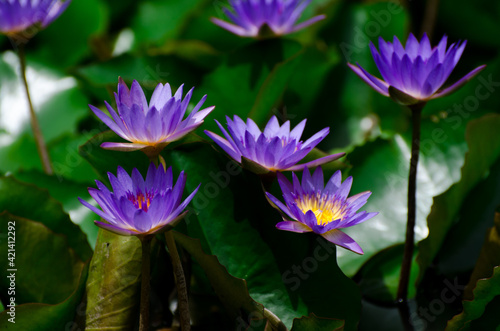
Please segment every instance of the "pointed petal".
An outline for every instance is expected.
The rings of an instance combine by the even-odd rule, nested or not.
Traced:
[[[136,143],[121,143],[105,142],[100,145],[103,149],[119,151],[134,151],[142,149],[148,147],[148,145]]]
[[[433,95],[432,95],[431,99],[442,97],[450,94],[454,92],[460,88],[464,85],[470,80],[474,77],[486,67],[486,65],[482,65],[473,70],[456,82],[450,86],[439,91]]]
[[[313,24],[326,18],[326,15],[318,15],[299,24],[294,26],[290,31],[291,32],[295,32]]]
[[[300,222],[296,221],[283,221],[276,224],[276,228],[280,229],[281,230],[289,231],[299,233],[311,232],[312,230],[306,225]]]
[[[99,227],[119,235],[128,236],[138,235],[140,233],[126,229],[125,229],[109,224],[98,221],[94,221],[95,225],[97,225]]]
[[[331,162],[345,156],[345,153],[337,153],[339,154],[334,154],[314,160],[303,164],[298,164],[290,167],[284,170],[291,171],[300,171],[307,167],[308,168],[313,168],[326,163]]]
[[[281,212],[285,213],[290,219],[295,219],[295,218],[291,212],[283,203],[268,192],[266,192],[266,197],[274,204],[273,208],[274,207],[278,208]]]
[[[322,234],[322,238],[323,237],[327,240],[339,246],[343,247],[356,253],[361,255],[364,254],[363,251],[359,245],[349,236],[343,232],[337,229],[333,229],[335,230],[332,230]]]
[[[218,135],[212,132],[206,130],[204,131],[207,136],[208,136],[232,158],[239,163],[241,163],[241,154],[240,152],[235,150],[234,148],[229,142]]]
[[[381,94],[388,97],[388,93],[386,89],[387,88],[387,84],[383,81],[376,77],[370,74],[360,67],[347,63],[347,64],[354,72],[357,75],[376,91]]]
[[[246,30],[238,26],[224,21],[217,18],[212,17],[210,20],[215,24],[228,31],[232,33],[243,37],[248,36],[256,35],[258,33],[252,34],[248,34],[250,33]]]

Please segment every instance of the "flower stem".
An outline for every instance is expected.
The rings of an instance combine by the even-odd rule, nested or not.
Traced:
[[[283,322],[273,313],[269,310],[265,308],[264,309],[263,314],[265,319],[266,318],[271,326],[272,330],[279,331],[287,331],[287,329]]]
[[[148,236],[140,238],[142,245],[142,273],[141,288],[140,311],[140,322],[139,331],[147,331],[149,328],[149,306],[150,284],[150,251],[152,236]]]
[[[28,83],[26,77],[26,61],[25,56],[24,45],[20,44],[18,48],[18,54],[20,62],[21,72],[21,76],[23,80],[24,85],[27,99],[29,107],[30,115],[31,125],[35,140],[38,152],[42,165],[44,172],[49,175],[53,175],[53,171],[48,152],[43,137],[32,103],[29,90]]]
[[[427,0],[424,17],[422,24],[421,30],[421,34],[426,33],[431,41],[433,34],[435,25],[439,7],[439,0]]]
[[[181,331],[190,331],[190,316],[188,298],[187,290],[187,286],[181,262],[177,249],[173,235],[171,231],[165,232],[166,243],[171,257],[174,273],[178,297],[178,305],[180,317]]]
[[[421,103],[409,107],[412,113],[412,143],[410,165],[408,187],[408,210],[406,235],[403,258],[401,269],[399,285],[397,293],[397,299],[399,303],[406,303],[407,299],[409,280],[414,248],[414,230],[416,218],[416,186],[417,170],[419,155],[420,134],[421,112],[426,103]]]

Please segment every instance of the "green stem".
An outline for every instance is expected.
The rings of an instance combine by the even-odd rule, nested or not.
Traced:
[[[149,328],[149,306],[150,284],[150,251],[152,236],[148,236],[140,238],[142,245],[142,273],[141,288],[140,311],[140,322],[139,331],[147,331]]]
[[[265,308],[264,309],[263,314],[265,319],[267,319],[273,330],[280,331],[288,331],[286,327],[282,321],[273,313],[269,310]]]
[[[399,285],[397,293],[397,299],[400,304],[406,304],[408,291],[409,279],[414,248],[414,230],[416,219],[416,188],[417,170],[419,155],[421,112],[426,103],[421,103],[409,107],[412,113],[412,142],[408,187],[408,210],[406,234],[403,259],[401,269]]]
[[[44,172],[49,175],[53,175],[53,171],[48,152],[43,137],[32,103],[29,90],[28,83],[26,77],[26,61],[25,56],[24,45],[20,44],[18,48],[18,54],[20,62],[21,71],[21,75],[24,85],[30,113],[30,117],[31,125],[35,140],[37,148],[38,153],[41,161]]]
[[[180,318],[181,330],[184,331],[190,331],[190,317],[188,297],[187,290],[187,285],[183,270],[182,265],[177,249],[173,235],[171,231],[165,232],[166,243],[171,257],[177,291],[178,297],[178,306]]]

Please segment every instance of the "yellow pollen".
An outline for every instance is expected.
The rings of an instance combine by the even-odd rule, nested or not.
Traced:
[[[142,194],[138,194],[136,197],[132,197],[132,201],[136,204],[137,208],[142,209],[145,211],[147,211],[148,210],[150,206],[151,200],[148,194],[145,196],[141,193]]]
[[[317,221],[317,225],[325,225],[335,220],[342,219],[345,215],[345,210],[340,202],[336,201],[326,200],[327,199],[319,194],[317,195],[304,197],[300,200],[296,200],[297,206],[301,209],[304,214],[310,210],[315,214]]]

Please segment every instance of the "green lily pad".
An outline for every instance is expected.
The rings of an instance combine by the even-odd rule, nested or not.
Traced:
[[[87,240],[86,236],[77,225],[72,222],[67,214],[65,213],[61,204],[49,195],[45,189],[41,189],[31,184],[21,182],[11,176],[0,177],[0,212],[6,211],[16,216],[32,220],[43,224],[52,231],[66,236],[68,243],[75,251],[82,261],[86,261],[92,254],[92,250]]]
[[[2,293],[8,293],[12,288],[11,279],[6,277],[14,275],[15,283],[13,289],[15,293],[14,297],[17,304],[33,303],[58,304],[68,298],[77,286],[84,264],[68,243],[68,237],[54,232],[43,224],[32,220],[13,215],[7,212],[1,212],[0,217],[1,230],[0,234],[1,253],[0,262],[5,267],[1,272],[0,289]]]

